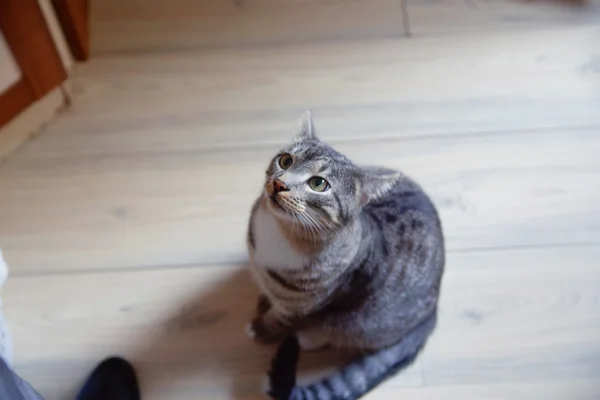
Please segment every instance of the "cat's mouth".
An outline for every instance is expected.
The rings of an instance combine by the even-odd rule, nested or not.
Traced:
[[[269,197],[269,198],[272,203],[276,207],[280,210],[287,213],[287,211],[277,199],[276,196],[276,194],[273,195]]]

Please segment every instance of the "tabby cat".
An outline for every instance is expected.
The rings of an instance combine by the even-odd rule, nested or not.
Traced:
[[[444,241],[440,221],[433,203],[418,185],[400,172],[382,167],[360,167],[317,138],[311,115],[308,110],[301,118],[294,143],[280,151],[269,164],[263,191],[252,208],[247,238],[251,261],[251,272],[261,291],[257,315],[246,328],[248,335],[261,343],[274,343],[292,335],[296,339],[287,339],[279,350],[271,375],[271,396],[278,399],[358,399],[383,380],[413,361],[435,327],[438,301],[445,260]],[[361,351],[362,356],[333,376],[308,386],[294,386],[295,379],[288,378],[296,369],[295,342],[303,351],[331,346]],[[285,365],[285,357],[291,358],[290,365]]]

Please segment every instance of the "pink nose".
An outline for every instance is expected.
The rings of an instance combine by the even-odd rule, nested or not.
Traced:
[[[282,181],[276,180],[274,182],[274,192],[277,193],[290,190],[281,182]]]

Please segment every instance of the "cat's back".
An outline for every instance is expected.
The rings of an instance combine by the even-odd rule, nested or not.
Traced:
[[[403,177],[381,198],[365,206],[362,213],[362,246],[349,276],[329,310],[334,310],[325,317],[327,326],[336,332],[339,346],[356,341],[366,348],[381,348],[397,342],[416,324],[428,318],[436,309],[445,262],[444,242],[441,224],[434,204],[421,187],[409,178]]]
[[[420,186],[411,179],[388,169],[361,168],[361,185],[335,185],[331,188],[332,206],[351,205],[352,219],[324,241],[313,253],[303,253],[304,247],[288,240],[287,225],[278,219],[264,199],[256,202],[251,213],[248,234],[248,240],[252,262],[251,271],[261,290],[270,300],[275,308],[289,314],[310,312],[311,323],[315,321],[324,329],[334,345],[375,349],[385,347],[397,342],[414,326],[430,316],[436,308],[444,262],[444,250],[441,226],[434,204]],[[300,191],[313,199],[318,196],[329,196],[331,193],[313,194],[303,184]],[[356,199],[356,187],[361,198],[369,202],[361,208]],[[339,201],[336,196],[345,196],[346,202]],[[352,175],[357,169],[351,166]]]
[[[369,237],[377,243],[371,247],[372,257],[381,265],[388,265],[391,269],[390,274],[398,271],[402,274],[414,271],[419,274],[423,271],[429,271],[433,280],[442,274],[445,261],[444,239],[440,220],[434,203],[418,184],[406,176],[401,176],[397,183],[381,198],[365,206],[363,213],[364,228]]]
[[[441,229],[438,213],[434,204],[430,198],[418,184],[409,177],[402,175],[394,185],[387,193],[377,200],[366,205],[364,209],[365,213],[374,217],[383,224],[382,229],[387,225],[391,227],[408,222],[418,225],[419,221],[433,224],[432,228],[437,226]]]

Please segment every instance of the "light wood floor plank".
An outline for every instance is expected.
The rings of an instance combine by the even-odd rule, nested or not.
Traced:
[[[140,369],[146,400],[258,399],[260,382],[272,352],[248,342],[242,330],[253,309],[256,290],[243,270],[246,259],[244,236],[249,208],[260,187],[265,166],[278,147],[287,142],[298,113],[312,107],[322,136],[359,163],[377,163],[400,168],[421,182],[439,207],[446,232],[449,255],[437,332],[416,364],[367,397],[371,399],[562,400],[597,399],[600,395],[600,208],[600,63],[598,57],[600,2],[593,0],[584,8],[500,0],[408,0],[413,37],[404,39],[398,0],[277,0],[209,1],[105,0],[91,2],[93,60],[74,69],[71,108],[0,167],[0,244],[13,270],[1,297],[16,343],[16,369],[49,399],[69,399],[91,368],[103,357],[117,353],[131,358]],[[303,357],[309,376],[322,374],[321,362],[331,354]]]
[[[92,3],[92,46],[95,54],[137,51],[154,51],[224,46],[286,45],[305,42],[395,37],[404,37],[404,28],[400,0],[324,0],[283,1],[271,0],[212,1],[176,0],[166,3],[155,0],[105,0]],[[495,0],[447,0],[431,1],[409,0],[408,7],[413,37],[452,35],[459,33],[488,33],[492,31],[528,31],[561,25],[572,26],[596,23],[600,17],[600,3],[596,0],[587,1],[585,6],[575,7],[553,2],[536,2]]]
[[[407,0],[411,23],[412,33],[415,37],[428,36],[441,36],[450,37],[454,35],[465,33],[472,34],[482,33],[496,30],[525,32],[548,27],[565,26],[594,25],[600,21],[600,2],[596,0],[589,0],[580,2],[536,1],[476,0],[439,0],[435,1]]]
[[[401,388],[393,387],[389,384],[364,397],[365,400],[385,400],[408,399],[420,400],[424,399],[431,400],[465,399],[488,400],[537,400],[541,399],[556,400],[569,400],[573,399],[584,400],[597,400],[600,387],[596,379],[590,378],[578,380],[556,380],[550,381],[544,380],[536,382],[526,383],[493,384],[475,385],[452,385],[431,387]]]
[[[500,131],[600,126],[600,78],[595,50],[600,39],[600,27],[563,28],[531,32],[491,32],[485,35],[467,35],[449,38],[428,38],[411,41],[392,40],[288,46],[274,50],[269,48],[124,55],[97,58],[92,63],[79,67],[74,80],[73,107],[29,150],[43,153],[69,150],[73,152],[175,150],[282,143],[282,133],[288,131],[303,108],[312,107],[326,138],[331,140]]]
[[[8,161],[0,171],[3,205],[0,209],[0,242],[9,261],[18,267],[14,273],[50,272],[60,270],[77,270],[241,261],[246,260],[245,232],[250,205],[261,190],[264,169],[278,148],[270,147],[221,152],[62,156],[38,157],[22,154]],[[472,136],[341,143],[337,148],[360,164],[378,163],[401,169],[421,182],[431,195],[441,212],[450,251],[497,247],[581,243],[598,243],[600,236],[600,185],[600,143],[595,129],[521,135]]]
[[[92,3],[92,46],[95,54],[119,51],[149,51],[221,46],[258,45],[267,44],[273,45],[320,40],[349,39],[403,35],[401,10],[398,2],[392,0],[316,1],[291,1],[255,0],[229,1],[211,0],[207,1],[179,0],[170,2],[129,0],[123,1],[106,0]]]
[[[14,330],[18,371],[33,382],[48,398],[64,398],[100,357],[115,353],[123,354],[134,360],[141,369],[146,399],[239,398],[258,398],[258,388],[272,350],[257,347],[244,338],[242,328],[252,311],[255,288],[240,266],[197,267],[34,277],[12,277],[5,291],[6,309]],[[394,394],[417,398],[453,398],[454,393],[469,399],[492,398],[536,399],[548,393],[550,399],[591,398],[598,393],[597,373],[600,369],[600,271],[597,267],[600,247],[589,247],[500,251],[450,255],[442,293],[439,328],[417,364],[386,384],[384,388],[369,398],[393,398]],[[308,357],[313,369],[332,356],[325,354]]]

